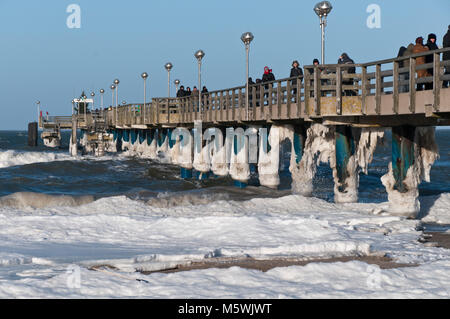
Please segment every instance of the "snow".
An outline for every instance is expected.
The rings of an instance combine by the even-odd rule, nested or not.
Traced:
[[[274,199],[257,198],[242,202],[231,201],[218,196],[209,200],[197,194],[183,193],[163,196],[145,203],[121,196],[101,199],[78,206],[42,205],[38,208],[3,205],[0,210],[0,297],[82,297],[227,298],[374,297],[449,297],[450,269],[450,254],[447,249],[425,246],[416,241],[423,233],[417,230],[421,222],[387,214],[388,204],[332,204],[319,199],[292,195]],[[384,256],[388,256],[399,262],[421,265],[417,267],[386,270],[360,262],[322,264],[313,263],[303,267],[276,268],[265,273],[240,268],[199,270],[170,274],[157,273],[145,275],[136,272],[162,269],[215,257],[250,257],[257,258],[292,257],[304,260],[345,256]],[[430,207],[427,219],[449,214],[445,208],[450,201],[450,194],[444,194]],[[108,264],[116,269],[104,272],[89,270],[89,267]],[[74,268],[80,277],[80,286],[73,285]]]

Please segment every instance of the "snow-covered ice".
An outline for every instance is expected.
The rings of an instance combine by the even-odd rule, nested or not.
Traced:
[[[420,221],[387,214],[388,204],[332,204],[319,199],[293,195],[275,199],[258,198],[243,202],[218,199],[196,205],[164,205],[165,198],[159,205],[153,200],[151,205],[121,196],[101,199],[79,206],[41,206],[37,208],[4,205],[0,207],[0,297],[139,297],[162,298],[239,298],[381,297],[449,297],[450,277],[450,253],[447,249],[424,246],[417,241],[422,234],[418,229]],[[385,270],[361,262],[335,263],[312,263],[302,267],[275,268],[266,273],[238,268],[198,270],[171,274],[154,273],[148,276],[137,272],[162,269],[214,257],[237,257],[250,256],[255,258],[292,257],[307,259],[358,255],[388,256],[399,262],[420,265],[416,267]],[[428,200],[426,221],[448,221],[449,193]],[[96,272],[88,268],[106,264],[116,268],[107,272]],[[72,285],[75,274],[79,279],[79,285]]]

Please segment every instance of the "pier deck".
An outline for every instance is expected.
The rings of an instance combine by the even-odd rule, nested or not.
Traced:
[[[401,125],[431,126],[450,125],[450,88],[442,88],[443,81],[450,80],[450,74],[444,74],[444,67],[450,70],[450,61],[441,61],[442,53],[450,50],[448,48],[414,55],[404,58],[397,58],[367,63],[350,65],[340,64],[312,66],[304,66],[304,77],[283,79],[250,86],[248,109],[246,105],[245,85],[202,94],[200,104],[198,96],[178,98],[154,98],[148,103],[130,104],[73,116],[59,116],[40,119],[40,128],[49,128],[58,126],[62,129],[72,129],[72,119],[76,119],[78,128],[87,129],[100,124],[107,128],[138,128],[192,126],[195,121],[202,121],[204,125],[230,125],[244,123],[253,124],[262,123],[316,121],[326,125],[383,126],[387,127]],[[434,55],[434,63],[417,65],[415,60],[426,55]],[[416,72],[425,69],[432,70],[428,77],[418,78]],[[418,85],[428,85],[433,88],[426,90],[417,90]],[[355,73],[348,72],[351,68],[355,68]]]

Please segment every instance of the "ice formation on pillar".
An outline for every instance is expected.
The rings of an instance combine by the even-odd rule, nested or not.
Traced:
[[[73,156],[77,156],[78,149],[77,142],[76,140],[75,143],[72,141],[72,135],[71,133],[69,147],[70,155]]]
[[[248,161],[248,136],[246,136],[242,128],[238,128],[231,134],[227,134],[227,140],[229,140],[231,147],[230,168],[229,172],[232,178],[237,181],[245,183],[250,179],[250,167]]]
[[[172,136],[174,142],[173,146],[170,150],[170,157],[172,164],[178,165],[179,164],[180,152],[180,143],[181,145],[180,138],[177,136]]]
[[[330,160],[330,167],[332,168],[334,184],[334,199],[335,203],[354,203],[358,201],[359,171],[357,161],[357,154],[355,144],[355,129],[350,128],[346,128],[345,134],[351,134],[348,136],[341,136],[340,141],[338,141],[337,133],[335,130],[335,154],[334,161]],[[349,155],[347,164],[344,170],[338,168],[339,163],[345,163],[346,156]],[[339,153],[342,157],[342,148],[344,148],[345,157],[339,159]],[[341,153],[339,152],[340,148],[341,146]]]
[[[143,154],[147,157],[151,159],[155,159],[157,156],[157,151],[156,153],[157,147],[157,139],[156,130],[152,130],[154,131],[148,131],[146,140],[144,143],[144,152]]]
[[[193,140],[192,133],[188,130],[184,128],[177,128],[174,132],[172,136],[180,136],[179,141],[179,154],[177,162],[183,168],[189,170],[193,168]]]
[[[201,129],[195,129],[194,138],[194,161],[193,166],[196,171],[203,173],[208,173],[211,169],[210,148],[210,144],[203,139],[203,134]]]
[[[391,214],[406,216],[412,218],[416,217],[420,210],[420,203],[418,199],[419,195],[418,186],[423,181],[430,182],[430,171],[433,164],[439,156],[439,150],[435,138],[435,127],[417,127],[415,132],[414,143],[414,163],[409,168],[403,183],[408,190],[403,194],[394,188],[396,182],[394,176],[392,162],[389,165],[389,172],[380,179],[385,187],[388,194],[389,204],[389,210]]]
[[[350,203],[357,202],[358,198],[359,176],[359,168],[364,174],[368,175],[368,166],[373,160],[373,156],[378,143],[384,136],[384,129],[380,128],[362,128],[359,140],[354,142],[357,143],[354,154],[350,157],[347,166],[347,171],[348,175],[344,181],[340,184],[337,172],[336,165],[334,165],[333,170],[335,201],[337,203]],[[356,130],[358,129],[353,128],[353,137],[356,141]],[[345,190],[341,191],[340,188],[345,184]]]
[[[272,188],[276,188],[280,183],[279,175],[280,159],[280,143],[287,138],[291,141],[291,145],[293,145],[294,128],[290,125],[282,126],[272,125],[268,137],[265,129],[261,129],[259,153],[258,170],[259,180],[261,185]],[[294,156],[294,162],[295,160],[295,151],[291,158]]]
[[[168,142],[169,136],[163,131],[162,135],[163,139],[161,142],[160,139],[161,133],[158,128],[158,134],[154,137],[157,141],[156,146],[157,146],[156,150],[156,154],[159,159],[163,162],[165,163],[169,163],[170,162],[170,158],[168,153],[169,147]]]
[[[356,153],[357,155],[357,162],[363,173],[367,175],[368,173],[368,166],[373,160],[373,155],[377,146],[378,142],[382,140],[384,136],[385,130],[384,128],[362,128],[361,134]]]
[[[209,139],[210,143],[211,171],[217,176],[227,176],[229,171],[226,153],[226,147],[224,143],[224,137],[222,132],[219,128],[215,128],[208,131],[208,137],[205,131],[205,139]]]
[[[299,164],[291,167],[292,181],[292,189],[293,193],[305,196],[311,196],[313,191],[313,179],[316,173],[317,167],[320,163],[330,163],[331,168],[335,167],[335,148],[334,127],[328,127],[317,123],[311,125],[308,129],[302,158]]]

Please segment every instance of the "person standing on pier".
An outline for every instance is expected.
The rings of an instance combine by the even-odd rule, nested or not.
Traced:
[[[423,43],[424,38],[420,36],[416,39],[416,43],[414,46],[413,50],[413,54],[421,53],[425,52],[429,50],[428,47],[424,46]],[[427,69],[417,70],[417,75],[418,79],[424,78],[430,75],[428,73]],[[416,66],[422,65],[425,64],[425,56],[420,57],[416,58]],[[424,83],[418,83],[417,86],[417,91],[422,91],[424,88]]]
[[[409,92],[409,85],[410,84],[406,83],[410,78],[409,74],[410,60],[408,59],[404,59],[399,62],[399,68],[406,68],[409,70],[405,72],[401,72],[399,75],[399,80],[404,83],[406,84],[400,84],[399,89],[399,93],[404,93]],[[414,46],[411,42],[407,47],[402,46],[399,51],[398,56],[399,57],[407,57],[412,55],[413,53]]]
[[[347,53],[343,53],[339,58],[338,60],[338,64],[350,64],[352,65],[356,63],[349,57]],[[346,68],[344,69],[344,73],[353,74],[356,72],[356,69],[353,65],[352,67]],[[344,95],[351,96],[355,96],[356,92],[353,90],[344,90]],[[344,85],[354,85],[354,81],[353,79],[349,79],[347,80],[343,80],[342,83]]]
[[[297,78],[300,78],[300,82],[304,81],[303,80],[303,72],[302,67],[301,69],[299,63],[296,59],[292,64],[292,68],[290,72],[290,77],[292,78],[296,78],[291,81],[291,82],[293,98],[294,98],[294,103],[298,102],[297,101],[296,99],[297,91]]]
[[[179,98],[187,96],[186,95],[186,91],[184,90],[184,86],[182,86],[184,85],[180,86],[180,88],[177,93],[177,97]]]
[[[428,38],[426,46],[429,50],[430,51],[438,50],[439,49],[436,43],[437,38],[435,34],[432,33],[428,35]],[[434,56],[434,54],[427,55],[425,59],[427,64],[429,63],[433,63],[434,61]],[[433,82],[431,82],[425,84],[425,90],[429,90],[433,89]],[[429,75],[433,77],[434,72],[433,71],[433,67],[432,67],[427,70]]]
[[[443,48],[450,48],[450,24],[448,27],[448,30],[443,39]],[[450,51],[448,51],[443,53],[443,61],[450,61]],[[445,67],[445,75],[450,76],[450,65],[449,65]],[[444,80],[443,85],[444,88],[448,88],[450,83],[450,80]]]
[[[262,82],[265,83],[275,81],[275,77],[273,74],[271,68],[270,70],[268,66],[265,66],[264,69],[264,73],[262,77]],[[268,98],[269,94],[267,91],[264,95],[265,99]],[[266,92],[269,88],[269,85],[265,85],[265,90]]]

